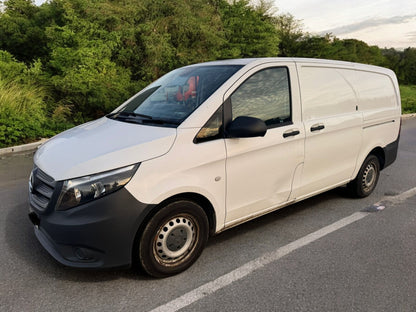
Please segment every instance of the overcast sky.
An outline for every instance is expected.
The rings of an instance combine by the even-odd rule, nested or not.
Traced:
[[[316,34],[332,33],[340,39],[351,38],[362,40],[371,45],[377,45],[382,48],[387,47],[392,47],[400,49],[406,48],[410,46],[416,47],[416,0],[274,0],[279,14],[284,13],[290,13],[297,19],[301,20],[304,26],[304,30]]]

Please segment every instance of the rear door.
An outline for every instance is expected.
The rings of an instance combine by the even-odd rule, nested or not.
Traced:
[[[261,118],[266,124],[268,129],[265,137],[245,138],[225,138],[227,156],[226,165],[227,178],[226,201],[226,226],[243,220],[272,209],[289,200],[296,169],[303,162],[304,150],[304,130],[300,116],[296,71],[294,64],[268,63],[249,70],[226,95],[226,107],[230,121],[240,116],[247,116]]]

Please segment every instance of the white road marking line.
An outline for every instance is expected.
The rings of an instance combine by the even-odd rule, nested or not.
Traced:
[[[411,197],[416,195],[416,186],[415,188],[409,189],[409,190],[397,195],[393,196],[387,196],[383,197],[383,199],[376,204],[379,204],[384,203],[388,202],[387,203],[395,204],[400,203]]]
[[[307,235],[272,252],[266,254],[249,262],[226,274],[191,291],[169,302],[150,311],[151,312],[175,312],[193,303],[238,280],[263,267],[268,264],[277,260],[292,252],[317,240],[331,233],[367,216],[370,213],[364,212],[357,212],[351,215],[321,229]]]
[[[292,252],[313,242],[327,235],[344,227],[365,217],[371,213],[368,212],[357,212],[349,216],[309,234],[274,251],[257,258],[220,277],[197,288],[173,300],[150,311],[151,312],[175,312],[213,293],[218,290],[227,286],[272,262],[276,261]],[[416,187],[395,196],[386,196],[375,205],[379,205],[385,203],[397,204],[402,202],[411,197],[416,195]]]

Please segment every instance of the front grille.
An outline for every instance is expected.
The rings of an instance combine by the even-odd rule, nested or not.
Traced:
[[[56,185],[56,181],[51,177],[38,168],[35,167],[32,172],[31,177],[29,182],[30,188],[30,203],[33,207],[39,211],[45,211],[48,207],[50,203],[55,190]]]

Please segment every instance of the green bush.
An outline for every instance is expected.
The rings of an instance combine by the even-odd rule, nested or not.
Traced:
[[[400,88],[402,107],[402,113],[405,114],[416,113],[416,85],[401,85]]]
[[[50,131],[45,130],[43,126],[46,122],[46,116],[44,110],[44,104],[43,99],[44,93],[42,89],[38,87],[26,84],[19,84],[15,82],[7,82],[4,80],[0,80],[0,147],[31,141],[40,137],[50,135]]]
[[[45,86],[41,87],[45,80],[42,70],[42,64],[40,60],[34,61],[30,66],[18,61],[8,52],[0,50],[0,147],[4,147],[31,142],[42,137],[50,137],[73,126],[69,121],[71,112],[69,107],[52,104],[49,105],[49,114],[46,100],[50,99],[50,90]]]
[[[25,70],[27,66],[23,63],[19,62],[17,62],[14,58],[9,52],[0,50],[0,76],[4,81],[20,80],[20,77]]]

